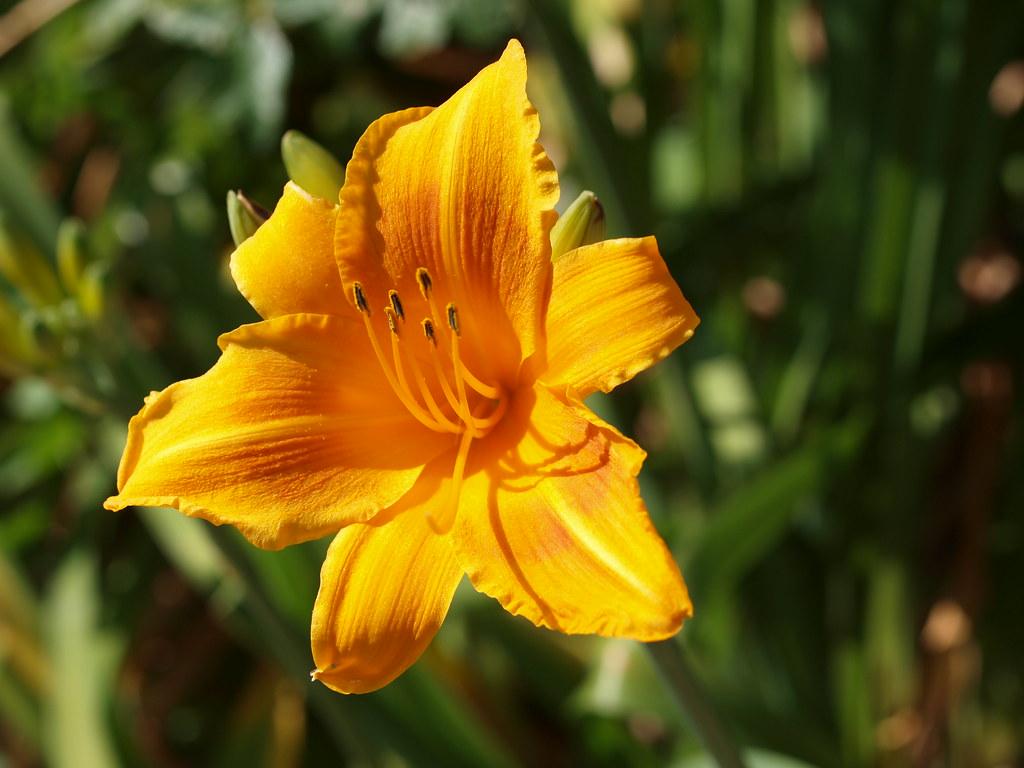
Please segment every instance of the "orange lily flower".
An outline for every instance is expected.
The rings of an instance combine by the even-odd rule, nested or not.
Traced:
[[[549,629],[653,641],[676,634],[692,609],[679,569],[649,520],[635,480],[646,453],[586,408],[581,399],[598,390],[606,392],[661,359],[689,337],[699,321],[670,276],[653,238],[611,240],[578,248],[552,262],[550,235],[559,188],[556,172],[537,141],[540,120],[526,96],[526,63],[522,47],[512,40],[503,55],[441,106],[390,113],[371,125],[355,148],[337,206],[289,183],[271,218],[232,255],[231,271],[241,292],[264,319],[220,337],[221,358],[208,373],[152,394],[132,421],[118,476],[118,492],[105,507],[168,506],[218,524],[232,524],[257,546],[273,549],[333,533],[312,618],[313,677],[339,692],[367,692],[389,683],[417,659],[438,629],[463,574],[511,612]]]

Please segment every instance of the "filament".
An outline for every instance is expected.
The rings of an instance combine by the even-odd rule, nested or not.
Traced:
[[[440,356],[435,344],[431,343],[431,356],[436,375],[440,383],[444,395],[448,403],[464,422],[470,414],[465,413],[459,400],[454,393],[441,366]]]
[[[488,431],[498,423],[504,415],[507,410],[508,404],[508,398],[503,397],[498,400],[497,405],[491,413],[491,414],[484,418],[473,417],[473,424],[479,430],[484,430]]]
[[[469,451],[474,435],[472,431],[468,430],[462,434],[453,468],[452,483],[444,506],[437,510],[433,509],[428,510],[426,514],[429,522],[436,533],[441,534],[449,532],[457,514],[459,500]]]
[[[446,431],[458,433],[462,431],[457,423],[450,420],[441,410],[431,392],[415,352],[410,350],[409,355],[413,371],[413,375],[416,380],[422,398],[427,408],[435,420],[446,427]],[[393,354],[396,358],[396,366],[400,366],[397,338],[397,334],[392,338]]]
[[[466,383],[479,394],[487,398],[496,400],[501,397],[502,391],[498,388],[487,384],[479,380],[462,361],[461,366],[462,373]]]
[[[452,341],[452,358],[454,378],[460,406],[460,413],[466,414],[470,417],[466,420],[468,431],[475,433],[475,436],[482,436],[475,427],[469,407],[465,384],[462,373],[459,354],[459,336],[456,332],[451,335]]]
[[[405,374],[399,340],[399,335],[395,313],[390,307],[385,309],[391,332],[391,343],[392,355],[399,385],[407,396],[410,403],[414,404],[418,412],[414,415],[425,423],[429,421],[435,430],[452,432],[457,434],[461,431],[457,424],[450,422],[438,409],[424,383],[418,377],[417,382],[422,396],[424,397],[429,415],[421,409],[413,394]]]

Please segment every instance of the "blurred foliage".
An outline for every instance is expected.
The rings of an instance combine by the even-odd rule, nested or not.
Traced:
[[[128,419],[148,391],[202,372],[216,359],[216,334],[255,318],[224,269],[233,242],[223,202],[229,189],[272,208],[287,177],[278,142],[286,128],[303,130],[344,161],[362,130],[384,111],[439,102],[496,56],[510,35],[526,40],[545,144],[562,175],[564,207],[585,187],[601,196],[610,236],[656,233],[667,262],[704,321],[693,342],[653,371],[592,404],[650,450],[643,493],[691,584],[697,614],[681,634],[703,686],[754,766],[1010,766],[1024,762],[1024,578],[1020,566],[1024,537],[1021,250],[1024,240],[1024,5],[1016,0],[646,0],[84,0],[0,2],[0,604],[0,766],[213,765],[709,765],[639,645],[538,631],[464,588],[441,634],[414,670],[378,694],[343,698],[309,683],[308,625],[324,543],[261,553],[226,531],[162,510],[104,513]]]

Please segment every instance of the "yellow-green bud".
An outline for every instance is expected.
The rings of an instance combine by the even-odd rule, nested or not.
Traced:
[[[227,214],[232,237],[236,247],[252,236],[269,217],[269,213],[263,208],[246,197],[243,192],[241,190],[227,192]]]
[[[16,237],[6,226],[4,220],[0,217],[0,274],[31,303],[39,307],[48,306],[59,302],[63,297],[55,274],[49,262],[37,248],[25,239]]]
[[[57,266],[60,279],[66,291],[72,296],[77,295],[82,274],[88,263],[88,259],[86,247],[86,229],[80,220],[72,218],[63,220],[58,228],[57,239]]]
[[[289,130],[283,136],[281,142],[282,157],[289,177],[304,190],[311,194],[336,203],[344,180],[344,169],[331,153],[299,131]]]
[[[33,364],[37,358],[37,351],[24,325],[20,314],[10,303],[4,295],[0,292],[0,371],[11,373],[16,373]]]
[[[78,302],[83,316],[89,320],[95,321],[101,318],[104,313],[106,305],[106,285],[110,266],[102,262],[94,262],[86,267],[82,274],[79,285]]]
[[[568,252],[579,247],[599,242],[605,238],[606,224],[603,207],[595,194],[589,191],[583,191],[558,219],[551,231],[552,261],[555,261]]]

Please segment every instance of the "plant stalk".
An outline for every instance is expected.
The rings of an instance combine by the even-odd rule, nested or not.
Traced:
[[[681,646],[673,639],[645,644],[664,682],[708,752],[721,768],[746,768],[741,755],[708,699],[690,665]]]

